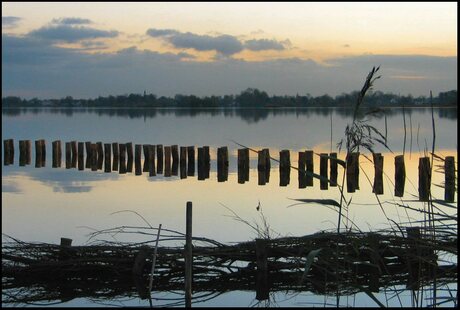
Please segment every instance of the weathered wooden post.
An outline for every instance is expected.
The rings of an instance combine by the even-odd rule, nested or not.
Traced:
[[[150,149],[149,144],[143,144],[143,151],[144,157],[143,172],[149,172],[149,153],[148,155],[149,149]]]
[[[155,157],[155,145],[149,145],[148,149],[149,149],[148,153],[148,157],[149,165],[148,163],[149,169],[149,177],[156,176]]]
[[[105,143],[104,146],[104,172],[106,173],[110,173],[111,171],[112,164],[111,161],[111,144],[109,143]]]
[[[306,161],[306,171],[310,172],[311,173],[310,175],[306,175],[306,187],[313,186],[313,175],[312,175],[314,172],[314,154],[312,150],[307,150],[305,151]]]
[[[195,150],[194,146],[188,146],[187,149],[188,160],[187,173],[188,176],[194,176],[195,168]]]
[[[77,151],[78,155],[78,170],[84,170],[84,143],[82,142],[78,142],[77,148],[79,149]]]
[[[61,145],[61,141],[59,140],[57,140],[52,142],[52,167],[55,168],[61,167],[61,160],[62,156]]]
[[[172,145],[171,148],[172,164],[171,171],[171,175],[176,176],[178,175],[179,157],[178,150],[178,145]]]
[[[78,156],[77,143],[76,141],[72,141],[70,142],[71,150],[71,166],[72,168],[76,168],[77,166],[77,158]]]
[[[267,300],[269,297],[268,272],[267,249],[266,250],[267,245],[267,241],[264,239],[255,239],[256,251],[257,274],[256,279],[256,299],[260,301],[261,300]]]
[[[90,141],[86,141],[85,143],[86,155],[86,159],[85,168],[87,168],[87,169],[91,168],[92,158],[91,149],[91,145],[92,143]]]
[[[35,155],[36,153],[35,160],[35,168],[39,168],[42,167],[42,153],[41,140],[35,140]]]
[[[182,179],[187,178],[187,162],[186,164],[187,158],[187,147],[181,146],[180,149],[180,161],[179,159],[180,165],[180,178]]]
[[[185,297],[186,307],[191,307],[192,291],[193,264],[193,255],[192,250],[193,252],[192,237],[192,202],[188,201],[186,205],[186,234],[185,253],[184,257],[185,261]]]
[[[445,198],[444,198],[446,202],[454,202],[455,188],[455,164],[454,157],[452,156],[449,156],[445,157],[444,169],[445,173]]]
[[[405,168],[404,155],[399,155],[395,157],[395,186],[394,195],[397,197],[403,197],[404,193],[406,174]]]
[[[305,174],[306,168],[306,153],[302,151],[300,152],[298,152],[298,187],[301,188],[306,188],[306,172]]]
[[[132,173],[133,169],[133,146],[132,142],[130,142],[126,143],[127,163],[126,170],[126,171]]]
[[[332,187],[336,187],[337,185],[338,169],[337,154],[336,152],[332,152],[331,154],[330,152],[330,186]]]
[[[14,164],[14,143],[13,139],[8,139],[4,140],[4,164],[5,166],[9,165]]]
[[[19,166],[25,166],[26,164],[26,145],[25,140],[20,140],[19,143]]]
[[[96,145],[97,163],[97,170],[102,170],[104,157],[103,147],[103,143],[101,142],[97,142]]]
[[[71,255],[70,248],[72,243],[72,239],[66,238],[61,238],[59,256],[59,260],[61,260],[61,261],[69,259]]]
[[[70,169],[71,167],[71,159],[72,161],[71,154],[71,143],[69,142],[65,142],[65,167],[66,169]]]
[[[125,174],[127,173],[126,160],[126,144],[121,143],[120,145],[119,143],[119,162],[120,166],[119,167],[119,174]]]
[[[279,171],[280,173],[280,181],[279,185],[282,186],[287,186],[290,182],[290,168],[291,170],[290,163],[290,154],[289,150],[281,150],[280,153]]]
[[[346,159],[347,165],[346,169],[347,185],[347,192],[355,192],[357,188],[358,190],[359,188],[359,152],[355,152],[351,153],[348,153]]]
[[[135,144],[134,165],[135,163],[135,175],[142,175],[141,155],[142,149],[142,145],[138,144]]]
[[[91,171],[97,171],[98,169],[98,155],[97,144],[95,143],[91,143]]]
[[[328,154],[326,153],[321,153],[320,156],[320,174],[323,179],[320,180],[320,189],[323,190],[327,190],[328,188]]]
[[[421,260],[424,259],[421,254],[420,242],[421,240],[420,227],[406,227],[407,237],[407,241],[408,245],[407,256],[408,258],[407,265],[409,269],[408,278],[408,282],[406,287],[411,290],[417,290],[420,288]]]
[[[46,141],[43,139],[40,140],[41,154],[41,167],[45,167],[46,165]]]
[[[228,155],[228,150],[227,146],[222,146],[224,147],[219,147],[217,151],[217,166],[218,182],[223,182],[227,181],[228,177],[228,168],[229,164]]]
[[[258,185],[265,185],[266,183],[267,178],[266,176],[267,170],[266,166],[267,162],[266,158],[267,154],[264,150],[264,149],[258,151]]]
[[[245,181],[249,180],[249,150],[248,148],[244,148],[242,149],[238,149],[238,182],[239,184],[243,184],[246,182]]]
[[[29,140],[25,140],[25,145],[26,153],[25,158],[26,156],[26,165],[30,165],[31,163],[31,141]]]
[[[268,148],[263,149],[263,151],[264,153],[265,151],[265,161],[266,159],[265,168],[266,170],[265,175],[266,179],[266,183],[269,183],[270,177],[271,168],[270,153]]]
[[[171,147],[169,146],[165,146],[164,149],[164,177],[171,177]]]
[[[119,145],[117,142],[113,142],[112,145],[113,160],[112,165],[112,171],[118,171],[119,167]]]
[[[197,151],[198,155],[197,159],[198,175],[198,180],[205,180],[205,152],[203,147],[198,147]]]
[[[419,200],[422,201],[428,201],[430,197],[431,174],[430,162],[429,157],[420,157],[419,160],[418,173],[419,171],[419,181],[418,185],[419,185],[418,189],[419,193]]]
[[[157,173],[159,174],[163,174],[163,146],[162,144],[158,144],[157,146],[156,144],[157,160]]]
[[[205,179],[208,179],[210,176],[210,153],[209,146],[203,146],[204,151],[204,155],[205,171],[205,176],[204,174]]]
[[[383,184],[383,171],[384,159],[381,153],[373,153],[373,157],[375,174],[374,179],[373,188],[372,192],[376,194],[376,195],[380,195],[384,193]]]

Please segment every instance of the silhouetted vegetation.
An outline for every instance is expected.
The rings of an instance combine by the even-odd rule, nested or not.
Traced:
[[[59,99],[47,99],[43,100],[34,98],[28,100],[13,96],[2,98],[2,107],[121,107],[125,108],[160,107],[249,107],[352,107],[359,96],[359,91],[354,91],[348,94],[344,93],[334,98],[326,94],[315,98],[309,94],[292,96],[270,96],[264,91],[253,88],[249,88],[236,95],[212,96],[198,97],[194,95],[176,95],[172,98],[163,96],[159,97],[153,94],[136,94],[102,97],[98,97],[94,99],[75,99],[70,96]],[[430,99],[424,96],[414,97],[410,95],[404,96],[376,91],[367,95],[363,103],[364,106],[374,106],[378,107],[393,106],[430,106]],[[438,96],[433,98],[433,104],[437,106],[457,106],[457,90],[453,90],[445,92],[440,92]]]

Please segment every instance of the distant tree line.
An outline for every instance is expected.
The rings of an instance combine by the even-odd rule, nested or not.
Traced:
[[[326,94],[315,98],[309,94],[290,96],[269,96],[265,91],[261,91],[255,88],[249,88],[236,95],[212,96],[198,97],[194,95],[176,95],[172,98],[163,96],[159,97],[153,94],[135,94],[101,97],[90,99],[75,99],[70,96],[59,99],[47,99],[43,100],[35,98],[29,100],[14,96],[2,97],[2,107],[121,107],[126,108],[137,107],[347,107],[355,104],[359,92],[355,91],[338,95],[334,98]],[[414,97],[410,95],[404,96],[376,91],[367,94],[364,101],[365,105],[378,107],[393,106],[429,106],[431,102],[429,97],[424,96]],[[440,106],[457,106],[457,89],[445,92],[440,92],[438,96],[432,99],[433,105]]]

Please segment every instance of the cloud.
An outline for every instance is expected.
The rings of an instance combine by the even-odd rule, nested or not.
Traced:
[[[109,31],[101,30],[89,27],[79,26],[74,26],[66,24],[57,24],[59,25],[54,25],[42,27],[36,30],[29,32],[28,36],[33,37],[40,39],[60,42],[73,43],[83,40],[102,38],[112,38],[118,36],[120,32],[113,30]]]
[[[92,21],[88,19],[81,18],[75,17],[71,17],[67,18],[62,18],[54,19],[53,18],[52,23],[56,24],[69,25],[77,25],[88,24],[92,24]]]
[[[28,98],[36,96],[42,98],[61,98],[68,95],[78,98],[92,98],[102,96],[142,92],[144,89],[159,96],[172,96],[176,94],[215,95],[236,94],[249,87],[258,88],[277,95],[309,93],[316,97],[326,93],[333,96],[343,93],[358,90],[372,67],[380,65],[382,77],[373,88],[377,91],[390,92],[417,96],[426,94],[431,88],[434,94],[457,88],[457,57],[445,57],[410,55],[366,55],[328,59],[326,66],[311,60],[292,58],[261,61],[245,61],[222,56],[211,62],[189,61],[193,56],[182,51],[178,53],[161,53],[132,47],[114,52],[102,52],[93,54],[83,53],[78,50],[53,46],[52,42],[34,37],[22,37],[3,34],[2,39],[2,96],[18,95]],[[395,79],[394,76],[425,77],[424,79]]]
[[[251,39],[253,40],[249,40],[245,41],[244,47],[247,49],[254,51],[271,50],[282,50],[286,49],[286,46],[290,45],[290,41],[289,40],[283,41],[281,42],[276,40],[262,39]]]
[[[199,35],[188,32],[184,33],[171,29],[156,29],[152,28],[147,30],[147,35],[154,37],[159,37],[171,44],[176,48],[190,48],[199,51],[215,51],[223,55],[230,56],[243,50],[243,45],[236,37],[229,35],[210,36],[208,35]]]
[[[2,28],[3,28],[7,29],[16,27],[18,23],[21,19],[20,17],[10,16],[2,16]]]
[[[180,34],[180,32],[172,29],[154,29],[152,28],[147,30],[146,34],[153,37],[157,37],[168,36],[173,35]]]

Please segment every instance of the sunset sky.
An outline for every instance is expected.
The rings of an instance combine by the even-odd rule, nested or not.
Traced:
[[[387,3],[161,3],[94,3],[50,3],[2,2],[2,96],[14,95],[29,98],[60,98],[68,95],[79,98],[147,92],[167,96],[178,94],[213,95],[236,94],[249,87],[262,89],[271,95],[292,95],[309,93],[314,96],[329,94],[333,96],[358,89],[373,66],[381,66],[382,79],[376,84],[375,90],[419,96],[455,89],[457,84],[457,2]]]

